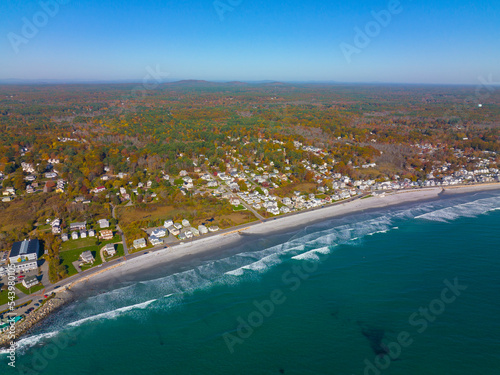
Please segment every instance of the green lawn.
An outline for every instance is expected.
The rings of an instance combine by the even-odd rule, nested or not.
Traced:
[[[100,256],[98,246],[90,246],[90,247],[68,250],[60,253],[61,264],[65,265],[68,271],[68,275],[71,276],[77,273],[75,268],[72,263],[73,262],[78,260],[82,252],[87,251],[87,250],[91,251],[95,259],[93,266],[96,266],[102,263],[102,260]],[[91,266],[83,267],[82,266],[82,270],[90,268]]]
[[[233,208],[234,211],[241,211],[246,210],[246,207],[241,204]]]
[[[65,251],[87,247],[96,245],[97,239],[98,238],[92,237],[87,237],[89,238],[85,238],[76,240],[69,240],[65,242],[61,245],[61,251]]]
[[[121,242],[122,240],[120,235],[116,234],[111,240],[104,240],[100,242],[101,246],[101,247],[109,243],[114,243]]]
[[[106,257],[106,261],[112,260],[118,258],[122,256],[124,256],[124,249],[123,244],[119,244],[115,246],[116,251],[116,255],[115,255],[111,257]]]
[[[31,293],[34,293],[44,289],[46,287],[42,284],[40,283],[30,288],[30,290],[27,289],[20,283],[16,285],[16,288],[20,290],[22,292],[27,295],[29,295],[31,290]]]
[[[8,291],[1,291],[0,294],[0,305],[2,305],[7,303],[11,300],[8,299]],[[17,294],[15,300],[17,300],[18,299]]]

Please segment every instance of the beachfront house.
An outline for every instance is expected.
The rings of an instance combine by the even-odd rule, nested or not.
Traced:
[[[116,252],[114,244],[106,244],[104,248],[104,250],[107,254],[108,256],[112,256],[116,255]]]
[[[174,222],[173,224],[173,220],[168,219],[170,220],[165,220],[164,223],[164,227],[167,228],[171,226],[173,226]]]
[[[166,228],[170,234],[175,235],[173,236],[177,236],[179,234],[179,230],[173,226],[170,226]]]
[[[203,234],[207,234],[208,232],[208,228],[204,225],[199,225],[198,228],[199,233],[203,235]]]
[[[201,235],[200,234],[199,230],[198,230],[195,228],[190,228],[191,233],[192,231],[193,236],[197,237]]]
[[[181,223],[183,227],[190,227],[190,223],[189,220],[185,219],[183,219]]]
[[[100,237],[105,240],[111,240],[113,237],[113,232],[110,230],[104,230],[100,231]]]
[[[93,263],[95,260],[91,252],[92,251],[84,251],[80,256],[80,260],[84,263]]]
[[[39,282],[36,276],[28,276],[23,279],[22,284],[26,289],[28,289],[38,284],[39,284]]]
[[[133,241],[133,247],[136,249],[145,248],[147,244],[146,245],[146,240],[144,238],[140,238]]]
[[[98,220],[98,225],[99,223],[100,229],[102,229],[109,228],[110,224],[108,220],[106,219],[100,219],[102,220]]]
[[[219,230],[219,227],[217,226],[211,226],[207,229],[211,232],[215,232]]]
[[[159,238],[153,235],[149,237],[149,240],[152,245],[155,246],[162,244],[163,244],[163,241]]]
[[[167,232],[165,228],[157,228],[152,231],[151,235],[156,237],[161,238],[166,236]]]

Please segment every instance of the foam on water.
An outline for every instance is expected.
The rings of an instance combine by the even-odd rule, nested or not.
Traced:
[[[292,259],[296,260],[300,260],[317,261],[321,260],[320,255],[327,255],[331,253],[331,247],[326,246],[328,247],[317,248],[319,249],[314,249],[298,255],[292,257]]]
[[[114,319],[123,314],[130,311],[138,309],[144,309],[157,300],[156,298],[152,300],[148,301],[134,305],[120,308],[100,314],[88,317],[68,324],[71,327],[78,326],[86,322],[105,319]]]
[[[416,216],[417,219],[423,219],[431,221],[448,222],[463,217],[473,218],[483,214],[500,209],[500,197],[493,197],[489,198],[479,199],[478,200],[440,209],[422,214],[423,215]]]

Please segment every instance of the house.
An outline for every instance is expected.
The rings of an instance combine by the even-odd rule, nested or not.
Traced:
[[[14,265],[17,269],[20,264],[24,262],[34,262],[38,259],[40,248],[40,244],[38,238],[33,240],[26,240],[14,243],[9,254],[9,260],[10,264]]]
[[[84,222],[79,222],[71,223],[70,226],[70,231],[73,231],[86,230],[86,221]]]
[[[80,232],[80,238],[87,238],[87,232],[84,230]]]
[[[108,240],[112,239],[113,237],[113,232],[110,230],[102,230],[101,232],[100,230],[100,235],[101,239]]]
[[[188,175],[188,172],[184,170],[181,170],[179,174],[180,177],[183,177]]]
[[[207,234],[208,232],[208,230],[206,226],[204,225],[199,225],[198,228],[199,233],[202,234]]]
[[[39,282],[36,276],[28,276],[23,279],[22,284],[26,289],[28,289],[35,285],[39,284]]]
[[[171,226],[173,226],[173,221],[171,220],[165,220],[164,223],[164,227],[167,228]]]
[[[190,222],[186,219],[183,219],[182,222],[181,221],[183,227],[188,227],[190,226]]]
[[[95,237],[95,231],[94,229],[90,229],[88,232],[88,236],[91,237]]]
[[[152,236],[149,237],[149,240],[152,245],[155,246],[162,244],[163,244],[163,241],[157,237],[152,235]]]
[[[74,241],[75,240],[79,238],[79,235],[77,231],[75,231],[71,233],[71,237]]]
[[[133,241],[133,246],[135,249],[144,248],[145,248],[147,244],[146,245],[146,240],[144,238],[140,238]]]
[[[66,233],[62,233],[61,236],[62,241],[65,242],[69,240],[68,234]]]
[[[12,187],[7,187],[5,190],[4,195],[14,195],[15,193],[15,189]]]
[[[99,221],[98,219],[98,223],[101,229],[108,228],[109,228],[110,224],[108,220],[106,219],[100,219]]]
[[[2,202],[10,202],[14,199],[11,197],[3,197],[2,200]]]
[[[192,231],[193,236],[197,237],[200,236],[200,233],[198,229],[194,228],[190,228],[191,233]]]
[[[170,234],[175,235],[173,236],[177,236],[179,234],[179,230],[175,227],[174,226],[170,226],[166,228]]]
[[[104,247],[104,251],[109,255],[107,256],[112,256],[116,255],[116,252],[114,244],[106,244]]]
[[[217,226],[211,226],[207,229],[211,232],[215,232],[219,230],[219,227]]]
[[[91,190],[92,193],[97,194],[98,194],[105,191],[107,189],[103,186],[99,186],[101,187],[97,187]]]
[[[80,256],[80,260],[85,263],[93,263],[95,260],[91,252],[92,251],[84,251]]]
[[[152,231],[151,235],[160,238],[165,237],[167,233],[165,228],[157,228]]]
[[[57,173],[55,172],[47,172],[46,174],[45,172],[45,177],[49,179],[52,179],[57,177]]]

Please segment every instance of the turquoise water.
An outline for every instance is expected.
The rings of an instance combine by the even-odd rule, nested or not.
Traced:
[[[500,209],[500,195],[482,193],[372,212],[312,225],[304,229],[259,240],[243,239],[236,252],[222,259],[209,259],[174,274],[154,274],[154,280],[141,274],[142,281],[128,281],[118,289],[87,297],[65,308],[32,336],[21,341],[15,370],[2,365],[2,373],[61,374],[361,374],[497,374],[500,370]]]

